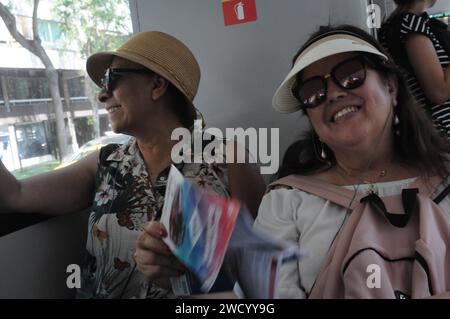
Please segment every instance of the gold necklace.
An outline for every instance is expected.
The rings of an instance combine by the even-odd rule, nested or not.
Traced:
[[[378,191],[375,185],[382,178],[387,175],[387,169],[381,170],[375,181],[370,181],[366,179],[351,174],[345,169],[337,162],[336,161],[336,166],[338,174],[345,179],[347,179],[347,177],[350,177],[359,181],[359,184],[364,184],[368,185],[368,193],[371,193],[378,194]]]

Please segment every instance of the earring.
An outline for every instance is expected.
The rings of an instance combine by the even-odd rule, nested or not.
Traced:
[[[394,119],[394,130],[396,135],[399,136],[400,136],[400,130],[399,126],[400,122],[398,117],[397,114],[395,114]]]
[[[320,155],[323,160],[326,160],[327,158],[324,145],[325,144],[321,143],[321,153]]]
[[[327,155],[325,149],[325,145],[321,140],[317,134],[313,131],[311,131],[312,133],[312,140],[315,157],[319,160],[323,162],[327,162],[328,163],[327,159]]]

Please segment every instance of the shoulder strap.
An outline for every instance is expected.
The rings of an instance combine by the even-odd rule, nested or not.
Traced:
[[[437,38],[439,42],[447,54],[450,55],[450,31],[449,33],[447,24],[437,19],[433,18],[432,18],[427,21],[430,23],[428,23],[433,33]]]
[[[343,207],[348,207],[352,210],[359,203],[363,195],[355,192],[335,185],[330,184],[313,177],[294,175],[289,175],[274,182],[269,185],[269,189],[279,185],[283,185],[293,187],[328,200]]]
[[[279,185],[287,186],[299,189],[309,193],[326,199],[343,207],[348,207],[350,203],[350,208],[353,209],[365,195],[358,193],[355,196],[353,191],[334,185],[322,181],[316,178],[308,176],[293,175],[289,175],[274,182],[269,185],[269,190]],[[442,178],[438,177],[432,177],[427,183],[420,177],[413,182],[409,188],[418,188],[423,196],[430,196],[434,191],[442,182]],[[450,183],[444,190],[433,199],[437,204],[450,194]]]
[[[443,191],[436,196],[433,200],[436,204],[439,204],[450,192],[450,183]]]
[[[441,185],[446,182],[442,177],[438,176],[434,176],[425,181],[422,177],[419,177],[411,184],[410,188],[418,188],[421,195],[428,197],[431,197],[434,193],[439,187]],[[438,203],[447,196],[450,191],[449,185],[432,200]]]

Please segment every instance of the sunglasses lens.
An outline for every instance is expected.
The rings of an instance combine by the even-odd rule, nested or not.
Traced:
[[[319,78],[315,78],[308,80],[302,84],[299,88],[298,92],[298,96],[302,104],[306,108],[312,108],[317,106],[322,103],[326,96],[326,89],[325,84],[323,80]]]
[[[366,70],[363,62],[358,58],[354,58],[343,62],[335,67],[331,72],[331,77],[335,83],[345,89],[354,89],[360,86],[364,83],[366,75]],[[307,80],[299,85],[298,89],[294,88],[295,92],[293,91],[294,95],[299,99],[304,108],[313,108],[319,105],[326,99],[327,89],[327,81],[325,76],[317,76]]]
[[[366,74],[364,65],[361,61],[357,60],[351,60],[340,65],[335,69],[334,73],[334,77],[343,88],[349,89],[353,89],[358,87],[362,85],[365,79]]]
[[[111,81],[111,73],[110,69],[107,69],[105,72],[104,76],[101,79],[101,85],[103,89],[107,92],[108,92],[110,87]]]

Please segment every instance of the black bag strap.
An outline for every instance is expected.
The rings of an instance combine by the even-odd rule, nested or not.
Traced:
[[[433,200],[436,204],[439,204],[450,192],[450,183],[443,191],[436,196]]]
[[[383,201],[377,194],[373,193],[370,194],[361,199],[361,204],[366,202],[369,204],[387,218],[388,221],[394,226],[401,228],[407,225],[414,210],[415,206],[417,202],[416,197],[419,192],[419,188],[410,188],[406,189],[403,189],[401,194],[404,211],[404,214],[393,214],[388,211]]]

